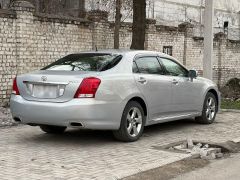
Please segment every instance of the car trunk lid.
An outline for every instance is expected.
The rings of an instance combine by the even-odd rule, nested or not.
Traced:
[[[69,101],[74,98],[74,96],[79,86],[84,78],[87,77],[97,76],[99,72],[74,71],[38,71],[33,73],[25,75],[20,76],[17,78],[17,82],[21,96],[27,100],[32,101],[55,102],[65,102]]]

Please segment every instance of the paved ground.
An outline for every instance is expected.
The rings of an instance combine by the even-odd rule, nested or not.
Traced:
[[[240,124],[239,113],[228,113],[218,114],[216,123],[208,126],[196,124],[191,121],[182,121],[162,124],[146,128],[143,138],[139,141],[134,143],[124,143],[116,142],[112,137],[110,132],[89,131],[77,130],[71,130],[63,135],[47,135],[43,133],[36,127],[21,126],[17,127],[0,129],[0,170],[1,179],[59,179],[118,179],[143,171],[164,165],[187,157],[188,155],[163,151],[152,148],[152,146],[163,145],[177,141],[183,140],[190,136],[195,140],[218,142],[223,142],[240,137]]]
[[[174,179],[172,180],[211,180],[215,179],[220,180],[239,180],[240,178],[239,168],[240,166],[240,154],[235,154],[237,155],[232,155],[230,158],[219,161],[214,161],[216,162],[211,163],[205,167],[201,169],[198,169],[189,173],[181,175]]]

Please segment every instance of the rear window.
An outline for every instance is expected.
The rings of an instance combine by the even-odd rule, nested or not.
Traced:
[[[117,65],[120,61],[121,61],[122,57],[121,55],[105,54],[72,54],[62,58],[46,67],[41,70],[54,70],[73,71],[105,71],[110,69]]]

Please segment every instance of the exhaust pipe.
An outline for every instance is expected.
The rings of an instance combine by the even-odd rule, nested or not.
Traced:
[[[15,122],[20,123],[21,123],[21,119],[17,117],[15,117],[13,118]]]
[[[83,127],[82,123],[75,122],[71,122],[70,125],[70,126],[75,127]]]

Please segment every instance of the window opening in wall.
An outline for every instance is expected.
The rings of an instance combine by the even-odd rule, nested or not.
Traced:
[[[171,56],[173,55],[173,46],[164,46],[163,49],[163,53],[167,54]]]
[[[224,21],[224,26],[223,24],[224,28],[223,26],[224,30],[224,32],[227,36],[228,38],[228,31],[229,25],[229,21]]]
[[[226,20],[224,23],[224,29],[227,28],[228,28],[229,24],[228,20],[227,22]]]

